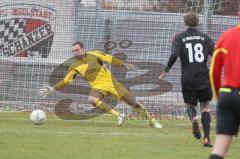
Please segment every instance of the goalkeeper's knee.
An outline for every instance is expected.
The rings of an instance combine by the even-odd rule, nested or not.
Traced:
[[[96,105],[102,100],[95,97],[91,96],[88,97],[88,102],[94,106],[98,106]]]
[[[94,105],[95,107],[104,111],[104,112],[108,112],[113,108],[110,107],[105,103],[100,100],[97,100]]]

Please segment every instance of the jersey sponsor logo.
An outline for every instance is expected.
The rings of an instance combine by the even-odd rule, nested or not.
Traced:
[[[48,56],[50,51],[54,35],[54,31],[53,28],[56,17],[56,11],[51,8],[43,6],[31,4],[24,4],[20,4],[8,5],[0,7],[0,56],[12,56],[31,57],[35,56],[44,58]]]
[[[88,75],[94,73],[96,70],[96,68],[92,67],[94,68],[88,69],[85,73],[85,75]]]

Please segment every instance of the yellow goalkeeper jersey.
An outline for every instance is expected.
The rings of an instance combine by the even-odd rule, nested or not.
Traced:
[[[70,66],[68,70],[67,74],[63,80],[57,83],[54,87],[55,89],[59,89],[72,82],[77,75],[79,75],[83,77],[89,84],[91,88],[103,88],[108,86],[117,81],[110,71],[103,65],[103,62],[108,62],[106,63],[112,64],[116,66],[123,66],[124,62],[121,60],[111,55],[98,51],[87,51],[84,58],[80,59],[79,58],[75,58],[73,63]]]

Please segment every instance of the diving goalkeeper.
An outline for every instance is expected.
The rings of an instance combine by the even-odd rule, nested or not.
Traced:
[[[85,51],[83,42],[75,42],[72,46],[72,53],[75,55],[73,63],[69,66],[68,71],[64,79],[59,82],[53,86],[45,85],[43,88],[39,89],[39,96],[45,97],[49,95],[55,91],[71,83],[77,75],[79,75],[88,82],[91,89],[88,100],[94,107],[101,109],[105,112],[113,115],[117,117],[118,121],[118,125],[122,125],[125,120],[125,114],[121,114],[117,111],[111,108],[105,103],[102,101],[106,96],[111,95],[115,96],[118,100],[122,100],[132,107],[143,116],[145,116],[149,122],[150,126],[154,128],[162,128],[161,124],[150,116],[149,112],[145,109],[143,105],[136,101],[136,99],[132,93],[128,90],[120,83],[117,80],[113,75],[102,63],[105,62],[112,64],[116,66],[123,66],[129,69],[133,69],[137,68],[134,65],[126,63],[119,59],[113,56],[104,53],[99,51]]]

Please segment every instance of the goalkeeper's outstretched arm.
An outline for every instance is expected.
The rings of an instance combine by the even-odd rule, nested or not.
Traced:
[[[46,97],[53,93],[54,91],[64,87],[65,86],[69,84],[73,81],[77,74],[78,73],[74,70],[72,70],[68,72],[64,79],[59,82],[53,86],[48,85],[44,84],[46,85],[43,85],[43,87],[39,89],[38,94],[42,97]]]
[[[101,60],[110,64],[112,64],[116,66],[123,66],[127,68],[129,70],[135,70],[138,68],[135,65],[128,63],[125,62],[120,59],[113,56],[99,51],[95,51],[94,54],[96,56],[101,59]]]

